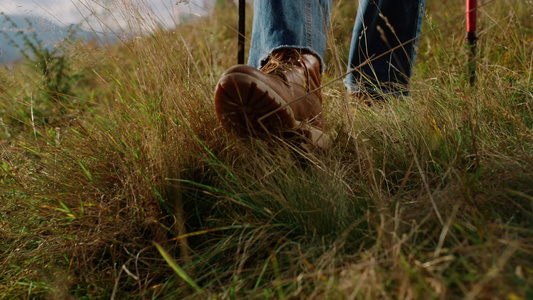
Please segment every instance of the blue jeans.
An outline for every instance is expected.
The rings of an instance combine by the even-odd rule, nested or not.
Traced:
[[[425,0],[359,0],[359,5],[354,26],[348,61],[348,72],[354,70],[345,78],[345,84],[350,92],[358,92],[362,90],[369,92],[381,92],[397,94],[406,94],[415,59],[419,36],[423,19]],[[319,57],[322,65],[326,49],[328,29],[332,4],[332,0],[255,0],[251,46],[248,64],[259,69],[268,60],[268,56],[273,50],[281,48],[298,48],[307,50]],[[354,68],[369,60],[370,63],[358,69]],[[379,58],[373,59],[383,53],[387,54]],[[390,51],[400,45],[397,49]]]

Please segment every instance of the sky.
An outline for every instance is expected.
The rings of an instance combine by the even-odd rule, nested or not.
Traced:
[[[116,27],[118,23],[124,26],[124,22],[121,18],[121,14],[119,8],[113,8],[112,2],[129,3],[143,1],[150,6],[157,20],[169,27],[173,27],[179,20],[178,15],[205,15],[214,4],[215,0],[107,0],[0,0],[0,12],[10,15],[29,16],[35,16],[45,18],[55,23],[63,25],[78,24],[84,20],[94,24],[98,23],[93,15],[90,11],[95,12],[101,18],[111,18],[117,21],[111,22],[106,22],[106,26],[113,23]]]

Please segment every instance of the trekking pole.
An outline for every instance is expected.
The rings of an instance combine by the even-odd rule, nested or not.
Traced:
[[[467,20],[467,33],[466,38],[468,42],[468,47],[470,51],[468,59],[467,68],[470,86],[474,86],[476,78],[476,49],[478,37],[476,30],[477,16],[477,0],[467,0],[466,6]]]
[[[245,42],[245,0],[239,0],[238,8],[239,12],[239,22],[238,29],[239,33],[238,40],[238,64],[244,64]]]

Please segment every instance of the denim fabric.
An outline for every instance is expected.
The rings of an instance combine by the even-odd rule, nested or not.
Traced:
[[[346,78],[345,83],[349,91],[356,92],[361,90],[399,94],[407,94],[406,88],[411,76],[418,45],[418,39],[423,21],[425,0],[367,0],[360,1],[353,32],[349,58],[348,71],[365,62],[368,58],[375,57],[407,42],[407,44],[378,59],[372,59],[371,63],[353,72]]]
[[[401,44],[414,38],[412,42],[355,71],[346,78],[345,83],[349,91],[356,92],[363,88],[367,90],[380,90],[396,93],[404,93],[412,72],[420,31],[423,19],[425,0],[359,0],[359,6],[354,27],[348,63],[348,71],[364,62],[368,57],[380,55]],[[273,50],[280,48],[299,48],[308,50],[316,54],[320,58],[322,67],[327,43],[327,36],[332,0],[254,0],[254,13],[251,44],[248,64],[259,69]]]
[[[270,53],[274,50],[280,48],[296,48],[305,49],[317,55],[321,61],[321,68],[323,65],[323,59],[326,49],[328,28],[329,24],[332,0],[255,0],[251,44],[248,64],[259,69],[266,61]]]

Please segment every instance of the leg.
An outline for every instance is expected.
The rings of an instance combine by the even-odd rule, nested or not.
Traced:
[[[256,0],[254,3],[254,12],[250,53],[248,63],[251,67],[260,68],[267,62],[269,56],[275,49],[286,48],[293,48],[304,49],[315,55],[319,58],[321,66],[323,66],[323,59],[326,50],[327,36],[327,31],[329,24],[332,0]]]
[[[373,56],[378,56],[401,44],[406,43],[405,45],[380,58],[374,60],[369,64],[353,72],[346,78],[345,83],[349,91],[355,93],[361,92],[376,93],[391,93],[395,95],[408,94],[407,89],[415,59],[419,36],[423,19],[425,0],[360,0],[355,24],[353,32],[349,60],[348,70],[358,66]]]
[[[215,93],[215,109],[219,120],[225,130],[242,137],[254,136],[259,137],[273,134],[283,137],[294,136],[295,132],[306,137],[314,144],[323,148],[328,142],[323,133],[325,128],[320,91],[311,92],[320,86],[320,79],[326,45],[331,0],[303,0],[293,1],[271,0],[255,0],[254,5],[254,19],[252,33],[252,42],[249,59],[250,66],[238,65],[227,70],[220,78]]]

